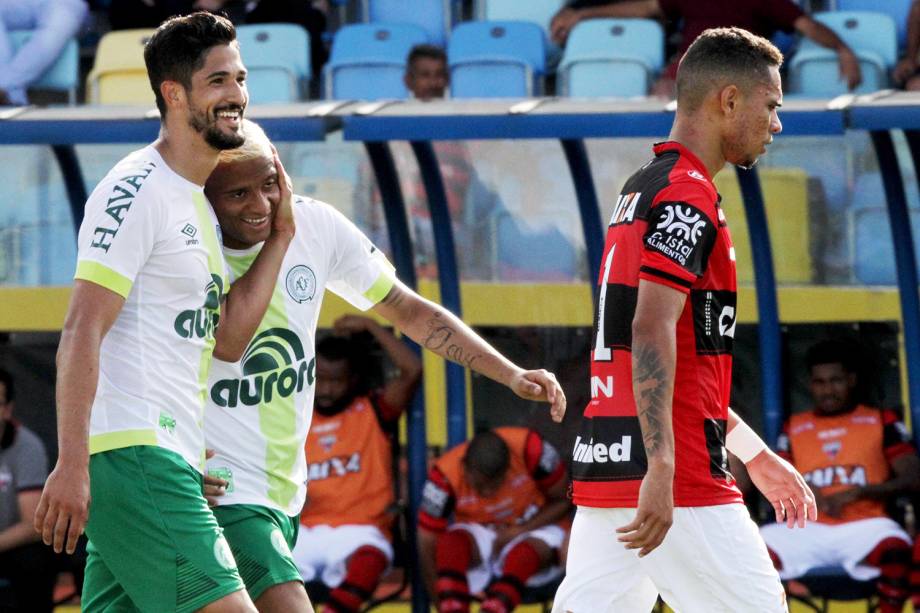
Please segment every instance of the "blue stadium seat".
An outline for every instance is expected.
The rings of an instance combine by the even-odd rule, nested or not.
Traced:
[[[294,102],[300,100],[307,89],[310,76],[310,45],[308,32],[298,24],[279,24],[243,25],[237,26],[237,37],[239,41],[242,58],[248,72],[247,81],[251,104]]]
[[[868,285],[895,285],[897,281],[893,246],[888,212],[886,207],[870,207],[855,210],[853,216],[854,272],[857,282]],[[920,247],[920,210],[913,208],[909,211],[915,251]]]
[[[336,99],[404,99],[409,96],[403,80],[408,53],[414,45],[428,42],[428,38],[423,28],[410,24],[354,24],[344,26],[337,31],[332,47],[330,59],[325,69],[326,97]]]
[[[30,88],[64,91],[68,92],[68,100],[71,105],[76,104],[76,93],[79,81],[79,52],[77,40],[72,38],[67,43],[52,66],[35,82],[31,84]],[[32,34],[32,30],[10,31],[10,37],[14,50],[18,50],[28,41]]]
[[[897,27],[899,48],[904,48],[906,44],[908,17],[913,0],[836,0],[836,11],[864,11],[885,13],[893,19]]]
[[[448,56],[451,78],[451,95],[455,98],[491,98],[528,97],[537,93],[536,81],[545,73],[545,59],[546,41],[544,31],[533,23],[508,21],[504,22],[468,22],[460,24],[454,29],[448,48]]]
[[[631,97],[647,95],[653,77],[661,68],[664,62],[664,33],[658,22],[644,19],[593,19],[580,22],[570,33],[558,72],[562,78],[561,91],[563,95],[579,97]]]
[[[559,47],[549,39],[549,26],[552,18],[565,4],[567,0],[477,0],[474,13],[479,21],[525,21],[533,23],[542,28],[547,40],[547,57],[552,57],[556,62],[561,54]]]
[[[854,93],[865,94],[889,87],[888,73],[897,60],[897,48],[896,25],[890,16],[881,13],[836,11],[838,12],[815,13],[814,18],[836,32],[850,47],[859,58],[863,81]],[[846,84],[840,80],[837,56],[834,51],[821,47],[809,39],[803,39],[797,53],[792,57],[789,68],[792,93],[815,97],[830,97],[847,93]]]
[[[425,30],[431,43],[443,47],[449,34],[451,25],[451,9],[449,0],[363,0],[364,6],[364,14],[370,23],[408,23],[416,25]]]
[[[549,25],[552,18],[565,4],[565,0],[478,0],[476,8],[477,19],[481,21],[526,21],[537,24],[548,34]]]

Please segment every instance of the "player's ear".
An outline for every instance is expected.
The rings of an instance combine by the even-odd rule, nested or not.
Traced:
[[[185,88],[178,81],[166,80],[160,84],[160,92],[168,108],[172,108],[180,104],[185,102],[186,96]]]
[[[733,116],[737,109],[740,101],[740,91],[736,85],[731,84],[726,86],[719,91],[719,102],[722,113],[727,117]]]

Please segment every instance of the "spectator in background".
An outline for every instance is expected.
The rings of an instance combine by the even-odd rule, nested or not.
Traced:
[[[310,35],[312,73],[318,76],[328,56],[322,36],[327,26],[328,0],[112,0],[109,11],[110,22],[113,29],[154,28],[171,16],[187,14],[197,10],[225,14],[235,25],[271,23],[294,23],[302,26]]]
[[[413,47],[408,55],[406,72],[404,76],[404,82],[411,95],[416,99],[424,101],[444,98],[449,84],[449,73],[446,53],[439,47],[428,44],[421,44]]]
[[[907,576],[911,553],[910,538],[900,526],[885,514],[885,503],[898,495],[920,492],[920,460],[903,424],[894,412],[859,404],[855,393],[858,383],[854,362],[855,348],[841,342],[825,341],[811,348],[806,357],[814,409],[792,415],[778,443],[778,453],[786,457],[802,473],[814,492],[819,510],[818,522],[793,533],[779,524],[765,525],[761,531],[775,565],[784,579],[794,579],[819,566],[838,563],[854,578],[864,581],[878,576],[879,613],[901,613],[908,594]]]
[[[908,18],[906,54],[895,67],[894,76],[895,81],[903,85],[904,90],[920,90],[920,63],[918,63],[918,55],[920,55],[920,0],[914,0]]]
[[[48,613],[52,611],[55,575],[51,550],[40,542],[40,536],[32,527],[32,519],[40,499],[42,487],[48,474],[48,461],[43,443],[33,432],[13,420],[14,398],[14,385],[12,377],[7,371],[0,369],[0,577],[10,582],[13,601],[9,610]],[[0,609],[7,610],[0,603]]]
[[[519,427],[505,427],[479,433],[471,441],[454,447],[435,462],[423,491],[423,498],[418,520],[419,560],[429,593],[436,598],[439,613],[469,612],[470,593],[486,592],[480,610],[489,613],[511,612],[520,602],[525,585],[542,586],[562,575],[557,562],[566,531],[562,525],[573,507],[566,496],[565,466],[555,449],[534,431]]]
[[[849,89],[855,89],[862,81],[859,62],[852,50],[831,30],[806,14],[790,0],[708,0],[704,2],[697,0],[617,0],[600,3],[596,0],[577,0],[555,14],[551,22],[550,31],[552,39],[559,44],[564,44],[570,32],[580,20],[596,18],[630,18],[665,19],[671,22],[682,22],[680,47],[653,88],[653,94],[673,98],[678,63],[690,44],[707,28],[736,26],[767,38],[771,37],[779,30],[786,32],[793,31],[837,52],[841,78],[845,80]]]
[[[0,105],[28,105],[27,88],[42,76],[47,69],[54,64],[67,42],[77,34],[82,26],[88,10],[85,0],[0,0]],[[23,46],[15,51],[9,33],[14,30],[32,30],[32,36]]]
[[[335,322],[335,332],[341,334],[370,333],[391,359],[399,373],[379,389],[368,390],[367,347],[352,338],[328,337],[316,345],[316,385],[313,420],[306,444],[309,486],[293,556],[305,581],[321,580],[332,590],[325,608],[326,613],[356,612],[373,593],[393,557],[391,533],[395,512],[395,496],[390,436],[399,418],[414,396],[421,377],[421,362],[412,350],[371,318],[348,314]]]

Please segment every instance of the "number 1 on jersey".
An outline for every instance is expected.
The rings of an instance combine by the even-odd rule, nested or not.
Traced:
[[[598,302],[598,306],[596,336],[593,358],[596,361],[610,361],[612,357],[611,349],[606,345],[605,338],[605,310],[606,296],[609,276],[616,245],[614,243],[609,251],[605,260]]]

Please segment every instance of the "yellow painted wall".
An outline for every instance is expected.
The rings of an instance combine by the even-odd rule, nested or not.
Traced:
[[[807,174],[800,169],[767,168],[758,172],[763,193],[777,283],[809,283],[812,278],[812,266],[809,237]],[[738,283],[752,283],[754,278],[749,234],[747,230],[747,222],[736,174],[732,172],[723,172],[718,175],[715,182],[722,197],[722,205],[731,230],[732,241],[736,251]]]
[[[472,326],[591,326],[593,321],[591,292],[588,284],[514,284],[464,283],[461,288],[463,319]],[[846,287],[786,286],[777,290],[781,321],[791,323],[866,321],[888,321],[901,319],[898,295],[895,289]],[[0,287],[0,331],[59,331],[63,323],[70,290],[66,287],[24,288]],[[425,351],[424,366],[427,434],[430,445],[444,445],[446,440],[445,373],[442,359]],[[356,310],[333,294],[327,293],[320,319],[320,327],[329,327],[336,318]],[[739,290],[739,322],[752,323],[757,321],[756,298],[753,288],[743,285]],[[436,301],[439,296],[438,284],[424,280],[418,289],[422,295]],[[902,348],[902,389],[906,390],[906,370]]]

